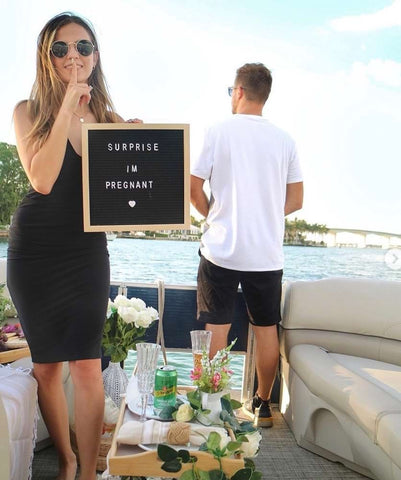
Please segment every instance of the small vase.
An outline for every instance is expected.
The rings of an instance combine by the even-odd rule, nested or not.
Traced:
[[[211,421],[211,423],[215,423],[220,421],[220,412],[222,411],[221,402],[221,397],[228,393],[225,391],[222,391],[214,393],[201,392],[201,403],[202,409],[210,410],[210,413],[203,415]]]
[[[129,379],[125,371],[121,368],[120,363],[110,361],[108,366],[103,372],[103,381],[105,392],[105,394],[109,396],[119,408],[121,404],[121,394],[125,394],[126,392]]]

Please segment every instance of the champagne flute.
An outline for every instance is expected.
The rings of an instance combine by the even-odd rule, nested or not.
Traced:
[[[201,361],[204,350],[207,353],[209,353],[211,341],[212,332],[205,330],[194,330],[190,332],[191,338],[192,349],[194,364],[194,369],[201,369]]]
[[[149,394],[151,394],[154,388],[155,374],[160,347],[160,345],[152,343],[139,343],[136,345],[137,355],[137,362],[136,373],[138,385],[138,390],[141,395],[141,414],[140,421],[144,422],[146,419],[146,412]]]

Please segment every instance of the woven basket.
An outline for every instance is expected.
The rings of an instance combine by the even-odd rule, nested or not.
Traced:
[[[108,425],[104,424],[104,432],[102,436],[98,455],[97,459],[96,470],[100,472],[104,472],[107,467],[107,463],[106,458],[111,446],[112,440],[112,432],[114,431],[115,425]],[[77,457],[77,461],[79,464],[79,458],[77,442],[74,424],[70,428],[70,433],[71,445],[73,450]]]

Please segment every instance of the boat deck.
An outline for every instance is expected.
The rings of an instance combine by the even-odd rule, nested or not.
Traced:
[[[263,473],[263,479],[310,480],[338,480],[345,479],[349,480],[366,479],[366,477],[350,470],[341,464],[332,462],[310,452],[298,446],[292,434],[277,407],[273,408],[274,427],[269,429],[262,429],[263,438],[259,455],[254,459],[257,469]],[[49,447],[35,454],[33,465],[33,473],[32,480],[54,480],[57,472],[57,457],[54,447]]]
[[[260,451],[255,460],[255,464],[258,470],[262,472],[264,479],[296,479],[321,480],[362,479],[366,477],[350,470],[341,464],[332,462],[298,446],[291,432],[276,405],[273,409],[274,421],[274,427],[270,429],[262,429],[263,438]],[[186,350],[190,353],[190,330],[197,328],[196,315],[196,287],[166,286],[165,292],[165,307],[163,321],[165,342],[167,349],[176,350]],[[245,362],[243,392],[253,392],[254,369],[252,352],[253,346],[253,335],[248,335],[248,319],[245,304],[239,292],[235,315],[235,321],[231,332],[229,341],[238,338],[236,345],[237,352],[247,353],[248,362]],[[157,285],[135,284],[128,283],[120,285],[113,283],[111,287],[111,298],[120,293],[141,298],[148,304],[161,311],[159,303],[160,295]],[[57,470],[57,461],[56,452],[52,446],[35,454],[32,480],[50,480],[55,478]],[[147,333],[145,341],[155,341],[156,335],[156,328],[151,328]],[[276,384],[272,393],[272,400],[278,402],[278,389]],[[176,329],[178,318],[180,329]]]

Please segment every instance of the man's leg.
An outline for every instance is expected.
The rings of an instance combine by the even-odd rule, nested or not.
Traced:
[[[262,400],[269,400],[274,382],[278,365],[279,357],[279,344],[276,324],[275,325],[264,327],[252,326],[255,335],[256,341],[255,361],[258,383],[257,393]]]
[[[254,424],[259,427],[271,427],[273,423],[270,405],[270,397],[277,369],[279,358],[279,344],[277,330],[277,325],[281,319],[280,311],[282,270],[267,272],[247,272],[242,275],[241,282],[254,334],[256,339],[255,360],[258,383],[257,393],[251,401],[246,403],[246,409],[255,412]]]
[[[212,332],[211,343],[209,357],[213,358],[216,352],[226,347],[228,334],[231,327],[231,321],[233,316],[235,300],[239,282],[239,274],[235,271],[226,269],[218,266],[201,257],[198,271],[197,284],[197,298],[198,320],[205,323],[205,328]]]
[[[212,333],[210,349],[209,356],[212,359],[217,352],[217,351],[222,349],[226,347],[228,342],[228,334],[231,327],[231,324],[216,325],[207,323],[204,329],[211,331]]]

